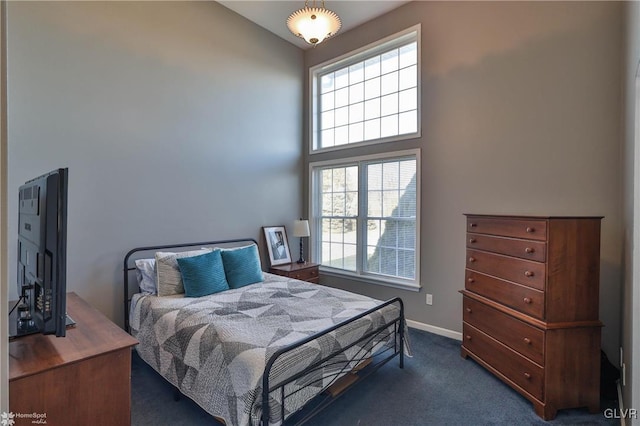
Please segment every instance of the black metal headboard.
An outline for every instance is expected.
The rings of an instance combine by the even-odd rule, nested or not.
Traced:
[[[124,326],[126,331],[130,333],[129,320],[129,306],[131,299],[129,285],[129,276],[130,272],[135,270],[135,265],[130,265],[130,260],[133,255],[145,252],[154,252],[159,250],[195,247],[200,247],[214,245],[220,246],[231,245],[238,243],[253,243],[257,246],[258,244],[256,240],[252,238],[240,238],[242,239],[237,239],[197,242],[161,245],[141,247],[138,247],[131,250],[125,255],[123,264],[124,284]],[[136,256],[136,260],[142,257]]]

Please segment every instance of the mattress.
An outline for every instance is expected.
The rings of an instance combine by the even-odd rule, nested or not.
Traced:
[[[187,298],[182,295],[163,297],[137,294],[131,299],[131,334],[141,342],[136,349],[142,359],[211,415],[224,420],[227,425],[257,425],[261,421],[262,376],[269,358],[278,350],[345,321],[382,303],[378,300],[341,290],[265,273],[265,281],[199,298]],[[339,353],[332,361],[286,385],[287,401],[284,414],[280,408],[281,392],[270,393],[270,424],[277,425],[315,396],[340,375],[355,367],[350,359],[365,353],[370,354],[394,342],[393,325],[389,326],[390,332],[355,345],[351,344],[373,330],[399,317],[399,307],[389,305],[287,353],[274,364],[269,377],[271,384],[282,382],[307,369],[329,354]]]

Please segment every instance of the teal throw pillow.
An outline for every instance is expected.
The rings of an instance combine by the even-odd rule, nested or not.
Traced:
[[[230,289],[226,278],[220,250],[215,250],[204,254],[190,257],[178,258],[177,260],[183,282],[186,297],[199,297],[208,295]]]
[[[232,288],[239,288],[251,284],[261,282],[264,280],[257,246],[255,245],[232,249],[223,249],[221,253],[225,272],[229,286]]]

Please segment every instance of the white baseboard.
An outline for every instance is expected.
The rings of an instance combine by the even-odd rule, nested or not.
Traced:
[[[462,333],[431,325],[412,320],[407,319],[406,322],[409,327],[429,332],[446,337],[462,341]]]

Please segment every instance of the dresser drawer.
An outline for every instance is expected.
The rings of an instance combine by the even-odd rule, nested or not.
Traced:
[[[539,400],[543,399],[543,385],[544,369],[506,346],[477,329],[467,323],[463,323],[463,346],[468,350],[483,360],[530,394]]]
[[[478,249],[521,258],[543,262],[546,260],[546,242],[527,240],[472,233],[467,233],[467,247],[473,249]]]
[[[302,269],[297,271],[293,271],[288,275],[293,278],[305,281],[309,281],[316,280],[316,283],[318,278],[318,270],[317,266],[312,268]]]
[[[544,263],[525,260],[492,253],[467,249],[467,256],[466,267],[472,270],[484,273],[518,283],[544,291],[545,285],[546,268]]]
[[[463,298],[463,321],[471,325],[498,340],[533,361],[541,365],[544,363],[544,332],[532,326],[499,311],[478,301],[465,297]]]
[[[538,219],[518,219],[494,217],[469,216],[467,219],[467,231],[475,233],[488,234],[510,237],[538,240],[546,240],[547,234],[547,221]]]
[[[500,279],[467,269],[465,272],[465,288],[468,290],[508,306],[533,317],[540,319],[544,319],[544,292],[522,285]]]

